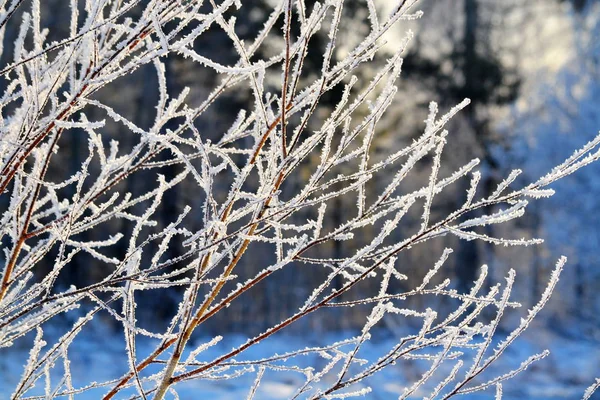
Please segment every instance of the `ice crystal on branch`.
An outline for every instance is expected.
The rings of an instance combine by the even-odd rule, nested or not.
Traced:
[[[435,284],[453,250],[447,247],[420,278],[407,275],[397,257],[440,236],[452,234],[463,240],[481,240],[496,245],[530,245],[540,240],[491,236],[479,229],[522,218],[530,201],[554,194],[548,185],[599,159],[600,136],[534,183],[519,185],[520,170],[514,170],[490,193],[481,193],[477,158],[448,174],[442,173],[446,144],[454,140],[448,121],[469,104],[468,98],[445,112],[433,101],[421,135],[385,157],[372,157],[382,118],[394,103],[410,31],[391,55],[382,50],[385,34],[398,23],[421,16],[412,0],[395,1],[390,13],[382,16],[374,0],[363,2],[370,29],[358,44],[342,53],[337,47],[348,45],[340,33],[346,0],[328,0],[308,7],[303,0],[279,0],[254,38],[240,37],[235,17],[252,11],[242,1],[104,0],[71,1],[69,29],[64,38],[46,28],[41,0],[1,2],[0,30],[19,28],[13,47],[3,43],[0,149],[1,242],[4,256],[0,292],[0,348],[9,347],[36,334],[13,398],[34,395],[42,387],[47,399],[101,389],[106,400],[133,393],[140,398],[176,396],[179,384],[194,379],[229,380],[251,374],[248,398],[253,398],[268,375],[287,370],[302,378],[294,397],[343,399],[368,395],[370,388],[361,386],[368,378],[396,362],[419,359],[431,363],[427,372],[405,386],[401,399],[418,392],[432,399],[490,389],[501,399],[504,382],[547,354],[532,355],[517,368],[482,382],[477,379],[525,329],[550,298],[566,260],[561,258],[539,302],[504,341],[494,345],[495,333],[506,310],[519,306],[509,298],[517,273],[510,271],[505,283],[488,286],[486,266],[466,294],[456,290],[446,278]],[[202,356],[222,339],[221,335],[197,346],[192,339],[208,321],[233,304],[248,298],[254,287],[290,268],[324,278],[308,290],[295,311],[238,346],[211,359]],[[259,359],[239,358],[249,349],[320,310],[362,306],[364,323],[359,337]],[[75,386],[69,348],[101,314],[121,326],[126,373],[112,379]],[[153,118],[140,123],[101,94],[119,90],[121,79],[139,70],[152,71],[156,94]],[[377,360],[361,359],[361,348],[391,315],[415,321],[416,331],[402,337]],[[172,86],[165,62],[170,58],[186,59],[198,69],[211,69],[211,86],[202,99],[189,89]],[[140,296],[148,291],[155,296],[178,296],[169,326],[155,332],[139,324]],[[249,100],[231,115],[235,115],[224,132],[209,132],[219,99],[234,91],[246,92]],[[445,216],[433,211],[438,196],[451,185],[470,180],[465,202]],[[226,38],[235,62],[202,54],[194,42],[217,32]],[[87,141],[87,148],[77,148],[77,170],[65,178],[49,172],[66,159],[70,140]],[[405,299],[432,296],[452,299],[453,311],[410,308]],[[195,198],[164,221],[160,209],[171,205],[170,192],[183,185]],[[56,341],[44,330],[58,317],[79,308],[80,317]],[[76,269],[87,268],[82,259],[104,267],[77,287],[68,281]],[[428,177],[416,188],[405,183],[422,164],[430,165]],[[321,51],[321,68],[306,74],[309,54]],[[309,353],[324,361],[307,369],[294,362]],[[420,215],[419,228],[411,232],[404,224],[413,211]],[[156,340],[154,350],[144,355],[137,343],[148,338]],[[335,104],[326,106],[324,98],[337,87],[342,89]],[[372,282],[372,292],[354,290],[363,282]],[[324,49],[312,45],[316,37],[327,38]],[[249,260],[262,268],[244,271]],[[331,255],[323,251],[328,245],[340,250]],[[340,210],[340,198],[353,205]],[[376,71],[365,78],[364,67]],[[277,49],[267,58],[263,49]]]

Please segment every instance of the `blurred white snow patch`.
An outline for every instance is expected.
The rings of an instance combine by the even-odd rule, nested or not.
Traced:
[[[288,383],[272,382],[265,382],[262,386],[262,391],[260,392],[264,392],[272,398],[280,398],[284,399],[289,397],[294,394],[296,388]]]
[[[529,399],[535,400],[558,399],[581,399],[585,390],[600,373],[600,342],[572,337],[565,337],[537,326],[531,332],[527,332],[509,348],[497,363],[493,364],[488,373],[497,375],[514,369],[526,358],[547,348],[551,351],[550,356],[503,384],[504,400]],[[75,387],[95,380],[100,381],[120,376],[125,372],[127,361],[120,347],[111,345],[120,341],[105,336],[93,342],[89,340],[81,341],[70,349]],[[395,398],[403,393],[405,387],[420,377],[430,365],[420,360],[399,363],[366,380],[354,391],[370,385],[372,392],[363,397],[369,399],[382,399]],[[255,378],[255,372],[230,380],[190,380],[174,386],[181,400],[201,397],[219,400],[237,400],[246,398]],[[310,347],[318,343],[332,343],[343,339],[341,334],[330,335],[282,336],[272,338],[236,358],[240,360],[281,354],[296,349]],[[292,398],[303,383],[303,375],[291,372],[278,372],[266,371],[254,398],[269,400]],[[13,346],[0,361],[0,399],[9,396],[22,372],[22,366],[29,355],[26,347]],[[224,340],[202,353],[202,360],[211,360],[244,342],[245,338],[238,335],[224,335]],[[375,360],[395,343],[393,338],[385,339],[374,339],[366,343],[360,356],[370,361]],[[323,360],[311,354],[295,360],[302,366],[320,366]],[[83,400],[99,398],[109,390],[103,388],[75,396]],[[137,347],[139,357],[154,350],[155,343],[140,341]],[[464,397],[473,400],[494,398],[492,392],[481,392]],[[332,377],[326,377],[320,382],[325,386],[330,382]],[[413,398],[420,398],[427,393],[413,393]],[[354,336],[350,332],[343,337]],[[592,399],[600,399],[597,393]],[[207,338],[199,342],[206,342],[211,339]],[[498,340],[504,340],[499,334]]]

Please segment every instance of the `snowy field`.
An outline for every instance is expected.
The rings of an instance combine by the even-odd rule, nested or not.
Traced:
[[[600,343],[583,340],[577,340],[537,331],[518,340],[487,373],[500,375],[518,367],[521,362],[531,355],[549,348],[552,354],[516,377],[503,384],[503,399],[581,399],[585,390],[600,373]],[[125,372],[127,361],[118,340],[111,340],[107,334],[103,342],[76,342],[70,349],[74,388],[96,381],[105,381],[116,378]],[[420,360],[412,360],[394,365],[367,380],[360,386],[352,387],[353,391],[369,385],[372,391],[363,397],[370,399],[397,399],[407,384],[418,380],[430,364]],[[211,399],[230,400],[245,399],[256,377],[256,372],[251,372],[234,379],[222,380],[198,380],[186,382],[175,387],[180,399]],[[303,383],[303,375],[297,372],[267,370],[256,393],[255,399],[283,399],[292,398]],[[239,357],[238,361],[262,358],[285,353],[299,348],[312,347],[318,345],[316,337],[279,336],[252,348]],[[8,399],[22,371],[22,367],[28,355],[26,350],[18,350],[15,346],[7,352],[7,356],[0,360],[0,399]],[[221,342],[205,351],[198,360],[210,360],[244,342],[245,337],[232,335],[224,338]],[[372,361],[396,343],[390,339],[374,339],[367,343],[359,354],[362,359]],[[296,357],[294,362],[301,367],[323,367],[327,360],[315,355]],[[100,388],[75,396],[76,399],[97,399],[107,392],[108,388]],[[458,397],[470,399],[493,399],[495,394],[489,391]],[[139,342],[138,351],[140,357],[150,352],[152,343]],[[425,385],[424,390],[409,397],[415,399],[427,396],[433,385]],[[52,386],[57,385],[61,378],[61,369],[59,365],[52,375]],[[335,378],[335,370],[321,381],[324,386]],[[333,343],[345,337],[330,335],[325,338],[328,343]],[[123,391],[117,398],[129,398],[134,392]],[[43,388],[28,394],[43,394]],[[600,393],[596,393],[591,399],[600,399]],[[323,345],[325,339],[321,336],[318,341]],[[450,363],[443,371],[450,371]],[[151,372],[158,372],[158,366]],[[168,398],[176,398],[172,393]]]

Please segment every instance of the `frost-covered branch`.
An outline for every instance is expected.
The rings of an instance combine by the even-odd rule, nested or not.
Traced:
[[[312,398],[351,398],[369,393],[368,378],[399,361],[426,360],[430,368],[404,388],[403,399],[421,390],[435,399],[492,388],[501,396],[503,383],[545,356],[545,352],[526,359],[517,369],[478,380],[529,325],[550,298],[566,260],[561,258],[540,300],[505,339],[494,347],[495,334],[507,310],[521,306],[509,298],[519,272],[509,271],[505,284],[489,284],[486,265],[466,293],[459,292],[444,273],[453,251],[447,247],[422,275],[412,277],[398,258],[445,235],[504,246],[538,244],[538,239],[497,237],[481,229],[523,218],[530,202],[553,195],[549,185],[600,158],[600,135],[540,179],[528,184],[519,183],[520,170],[513,171],[490,193],[481,193],[477,158],[450,172],[444,165],[444,152],[454,139],[450,120],[470,104],[468,98],[444,112],[432,101],[422,133],[411,142],[382,156],[373,151],[382,133],[381,121],[394,104],[411,31],[391,52],[384,48],[384,39],[394,26],[420,16],[412,1],[397,1],[385,17],[371,0],[364,3],[370,31],[350,47],[339,32],[344,23],[346,0],[328,0],[309,7],[301,0],[281,0],[271,9],[261,30],[243,38],[235,18],[252,11],[243,1],[103,0],[71,1],[69,31],[62,36],[44,27],[43,1],[33,0],[0,4],[0,36],[15,22],[18,26],[12,56],[3,45],[0,140],[0,242],[4,253],[0,291],[0,349],[31,341],[29,356],[12,397],[36,396],[42,389],[46,399],[102,389],[104,399],[132,396],[161,399],[191,379],[232,380],[250,374],[249,399],[254,398],[268,374],[285,371],[303,376],[293,396]],[[235,302],[246,301],[261,284],[290,269],[323,277],[305,292],[297,310],[234,348],[208,360],[202,357],[221,340],[221,335],[196,347],[198,332]],[[365,310],[363,327],[355,338],[243,361],[235,357],[318,312],[354,307]],[[69,348],[101,314],[122,328],[126,373],[105,381],[74,385]],[[118,90],[124,77],[149,70],[155,78],[156,103],[151,121],[140,121],[102,93]],[[362,348],[389,317],[410,320],[413,329],[376,360],[362,359]],[[177,296],[178,305],[165,329],[153,331],[139,323],[140,295]],[[173,85],[166,64],[171,59],[182,60],[212,76],[203,95]],[[207,122],[219,117],[218,103],[234,91],[248,96],[224,131]],[[468,182],[466,199],[445,215],[435,212],[436,201],[456,183]],[[218,31],[236,61],[204,54],[195,43]],[[436,297],[450,300],[453,310],[418,309],[406,303],[407,299]],[[166,218],[161,213],[174,191],[189,191],[193,199]],[[80,316],[58,339],[49,334],[57,318],[77,311]],[[68,279],[88,263],[98,267],[83,284]],[[77,152],[77,171],[60,175],[70,150]],[[295,360],[309,354],[323,359],[319,366],[301,367]],[[308,56],[320,51],[320,68],[308,70]],[[156,348],[144,355],[139,342],[152,339]],[[425,181],[413,182],[424,164],[429,166]],[[325,37],[325,48],[312,46]],[[338,96],[332,106],[323,99]],[[372,290],[356,289],[368,284]]]

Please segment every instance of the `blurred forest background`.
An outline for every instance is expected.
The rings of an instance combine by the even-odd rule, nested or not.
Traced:
[[[448,150],[444,154],[442,177],[474,157],[481,158],[485,190],[490,190],[515,167],[525,170],[517,184],[535,180],[593,137],[600,128],[600,1],[586,0],[421,0],[417,7],[426,13],[419,21],[404,21],[387,37],[390,54],[409,28],[416,34],[405,56],[398,96],[380,124],[373,160],[407,144],[423,129],[429,101],[438,101],[443,112],[468,96],[473,103],[451,122]],[[488,234],[514,238],[538,236],[547,239],[544,245],[525,248],[501,248],[476,241],[460,241],[454,237],[437,238],[400,256],[401,273],[420,280],[447,246],[455,249],[440,278],[451,278],[456,289],[467,290],[482,263],[490,265],[490,283],[501,281],[510,267],[518,270],[515,299],[529,307],[538,300],[557,257],[563,253],[569,257],[568,266],[550,304],[542,315],[544,325],[565,334],[600,338],[600,183],[600,165],[593,165],[557,184],[555,197],[533,203],[524,219],[503,225]],[[326,274],[300,266],[281,270],[208,322],[206,330],[254,332],[290,316]],[[158,96],[156,74],[149,64],[94,95],[143,128],[152,125]],[[216,73],[180,56],[163,59],[166,65],[170,92],[178,93],[185,87],[192,89],[188,101],[199,105],[215,85]],[[252,108],[252,94],[246,90],[233,91],[222,97],[195,125],[206,138],[218,138],[225,133],[241,108]],[[74,129],[62,138],[60,151],[47,178],[75,174],[84,160],[88,141]],[[368,32],[369,24],[364,0],[347,0],[337,58],[343,57],[345,49]],[[139,322],[150,327],[167,322],[182,295],[174,289],[162,297],[140,295]],[[317,314],[294,328],[329,330],[362,327],[365,311],[357,307]],[[262,26],[276,0],[244,0],[244,12],[235,14],[240,37],[251,39]],[[169,192],[160,208],[161,224],[168,225],[186,204],[192,206],[202,193],[194,183],[185,181]],[[68,285],[82,286],[98,280],[112,267],[84,255],[58,278]],[[204,35],[194,43],[198,52],[224,64],[235,64],[236,57],[229,39],[216,29]],[[58,38],[68,35],[69,0],[46,0],[42,3],[45,26]],[[272,262],[273,254],[254,244],[237,270],[242,281]],[[468,181],[454,186],[441,195],[432,212],[445,215],[457,208],[464,199]],[[141,172],[117,188],[124,192],[143,192],[155,178]],[[333,258],[366,244],[358,238],[351,242],[335,242],[320,251]],[[318,71],[327,37],[324,29],[321,41],[310,42],[315,53],[309,53],[306,68]],[[337,200],[336,211],[325,224],[339,224],[344,218],[344,210],[354,207],[355,197]],[[107,124],[103,134],[126,143],[130,132],[115,124]],[[261,51],[260,57],[268,57],[282,47],[283,39],[272,36]],[[341,93],[334,91],[323,98],[320,116],[328,115]],[[7,43],[14,43],[20,18],[12,18],[15,23],[7,28]],[[440,298],[409,300],[430,303],[411,306],[444,308]],[[411,184],[423,186],[431,167],[422,165],[422,176],[415,175]],[[108,229],[114,232],[131,229],[116,219]],[[419,223],[420,211],[417,207],[404,224]],[[180,168],[174,164],[161,172],[170,178],[176,175]],[[359,77],[367,81],[374,72],[362,66]],[[294,179],[286,181],[282,191],[294,191]],[[381,13],[389,12],[385,0],[376,1]],[[278,87],[279,75],[272,75],[272,90]],[[171,247],[170,258],[184,249]],[[125,253],[127,241],[114,251]],[[216,183],[226,192],[230,183]],[[376,290],[364,284],[355,290]],[[202,209],[196,206],[198,225]],[[374,181],[370,184],[383,186],[387,183]],[[105,322],[119,328],[109,317]],[[87,114],[91,121],[102,117]],[[295,179],[306,179],[300,172]],[[13,56],[9,48],[4,57]],[[402,228],[396,234],[403,239]]]

